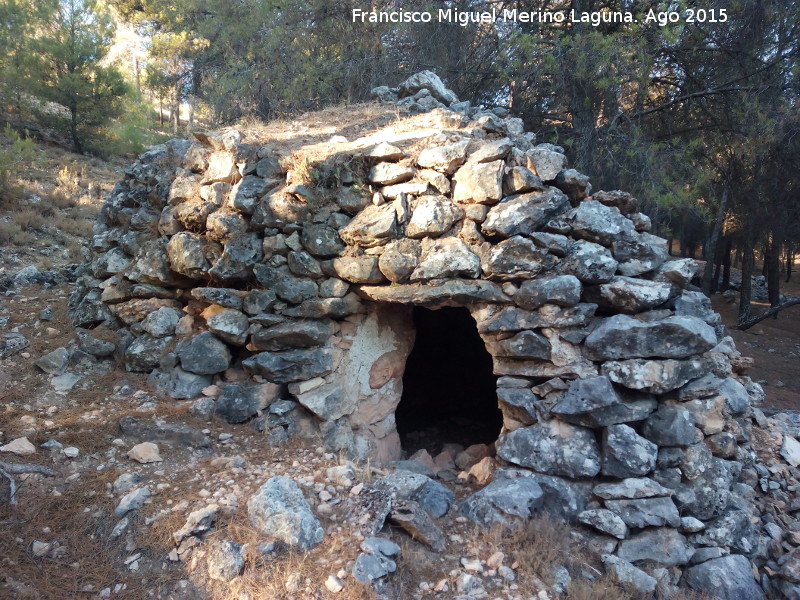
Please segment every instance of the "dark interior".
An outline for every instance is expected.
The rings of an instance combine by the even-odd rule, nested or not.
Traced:
[[[476,325],[466,308],[444,308],[433,311],[416,306],[412,312],[416,331],[416,341],[407,361],[403,379],[403,395],[396,411],[396,424],[404,449],[409,455],[423,447],[433,455],[439,452],[445,443],[458,443],[465,447],[477,443],[491,443],[497,439],[502,423],[496,392],[496,378],[492,372],[492,361],[477,331]]]

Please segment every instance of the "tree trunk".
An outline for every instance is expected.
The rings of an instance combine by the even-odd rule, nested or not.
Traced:
[[[777,236],[773,233],[771,240],[769,241],[768,254],[765,258],[769,302],[771,307],[777,307],[780,303],[780,245],[778,241]],[[775,318],[778,318],[776,312]]]
[[[727,186],[723,191],[719,207],[713,228],[706,245],[706,262],[703,277],[702,290],[708,296],[712,291],[712,278],[714,263],[716,263],[718,254],[717,250],[718,242],[721,231],[728,200],[728,190]]]
[[[794,297],[788,299],[782,304],[773,307],[761,314],[744,321],[740,321],[736,328],[739,330],[745,330],[762,321],[770,317],[774,317],[782,310],[800,304],[800,297]]]
[[[786,253],[786,266],[785,264],[786,272],[786,277],[785,282],[788,283],[791,277],[794,259],[794,253],[793,249],[790,244],[787,244]]]
[[[747,231],[744,236],[742,252],[742,279],[740,289],[740,300],[738,316],[738,324],[746,323],[751,317],[751,309],[750,305],[752,288],[752,277],[754,261],[754,236],[751,231]]]
[[[134,76],[137,94],[141,94],[141,81],[139,64],[139,60],[136,54],[134,49],[133,56],[133,66]]]
[[[78,131],[78,118],[77,107],[70,107],[71,120],[70,121],[70,132],[73,143],[76,153],[83,154],[83,148],[80,139]]]
[[[719,291],[724,292],[730,288],[731,258],[733,248],[732,239],[728,236],[726,239],[722,263],[723,267],[722,282]]]

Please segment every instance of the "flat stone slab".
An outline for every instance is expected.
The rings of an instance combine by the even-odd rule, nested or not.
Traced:
[[[503,292],[500,286],[489,281],[449,280],[437,285],[413,284],[390,286],[361,286],[356,289],[359,294],[373,301],[419,305],[431,308],[438,308],[446,306],[452,306],[456,307],[471,303],[482,302],[494,302],[511,303],[511,299]]]

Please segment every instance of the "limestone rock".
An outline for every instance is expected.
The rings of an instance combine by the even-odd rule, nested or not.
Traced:
[[[403,283],[407,282],[410,276],[419,264],[419,260],[421,252],[421,248],[418,242],[406,239],[403,239],[387,244],[386,248],[379,258],[378,265],[381,272],[387,279],[393,283]]]
[[[410,221],[406,226],[405,235],[412,238],[419,238],[427,236],[438,236],[450,230],[453,225],[464,216],[464,210],[460,207],[455,205],[443,196],[426,196],[419,199],[413,213]]]
[[[359,554],[353,567],[352,576],[363,583],[370,583],[396,571],[396,563],[392,559],[400,553],[400,548],[388,539],[377,537],[367,537],[361,545],[362,553]]]
[[[667,302],[672,295],[672,288],[670,284],[637,279],[630,277],[615,276],[609,281],[598,286],[587,289],[586,300],[598,303],[601,307],[630,314],[634,314],[657,307]]]
[[[461,505],[460,510],[469,519],[483,527],[489,528],[493,525],[511,526],[522,523],[532,518],[543,505],[543,492],[540,486],[530,478],[519,478],[517,479],[496,479],[482,489],[467,497]]]
[[[336,381],[317,386],[311,389],[302,389],[302,384],[290,384],[289,390],[304,407],[325,421],[334,421],[353,412],[357,406],[357,399],[352,395],[348,395],[341,383]]]
[[[605,475],[621,478],[644,476],[651,472],[655,468],[658,448],[655,444],[638,435],[635,430],[624,424],[608,426],[603,433],[602,446],[602,463],[601,472]]]
[[[319,290],[318,284],[313,280],[309,278],[295,276],[285,265],[276,268],[261,264],[253,266],[256,278],[261,285],[275,293],[280,299],[293,304],[299,304],[305,301],[318,296]]]
[[[597,284],[606,282],[611,280],[617,268],[618,264],[607,249],[600,245],[583,240],[578,240],[570,244],[565,257],[561,262],[559,266],[561,273],[576,276],[583,284]]]
[[[218,243],[209,241],[197,233],[181,232],[174,235],[166,245],[166,255],[169,261],[169,265],[174,271],[192,279],[201,279],[206,276],[212,265],[218,260],[222,253],[222,247]]]
[[[230,423],[242,423],[264,410],[273,402],[279,398],[280,393],[279,386],[271,383],[261,384],[253,382],[242,382],[238,383],[225,383],[221,385],[221,391],[216,404],[216,413]]]
[[[405,157],[406,155],[401,149],[394,145],[386,142],[381,142],[371,149],[367,154],[368,157],[379,161],[396,161]]]
[[[174,335],[178,322],[185,314],[172,307],[168,306],[163,306],[151,313],[141,322],[141,328],[155,338],[162,338],[168,336]]]
[[[694,358],[685,360],[657,360],[635,359],[620,361],[608,361],[602,367],[602,373],[607,376],[614,382],[628,388],[658,394],[666,393],[682,386],[706,373],[709,367],[707,360]]]
[[[468,163],[458,169],[453,178],[453,202],[488,204],[494,204],[501,199],[504,169],[504,161],[495,161],[486,163]]]
[[[212,504],[194,511],[189,514],[186,521],[183,526],[172,534],[173,539],[178,546],[185,539],[191,536],[200,537],[215,526],[218,516],[220,506]]]
[[[387,204],[382,206],[369,205],[359,212],[353,220],[338,232],[341,238],[347,245],[356,245],[364,247],[373,247],[385,244],[398,236],[398,229],[395,209],[393,205]]]
[[[231,353],[226,345],[210,332],[202,332],[195,336],[187,342],[182,344],[176,349],[176,353],[180,360],[183,369],[190,372],[203,375],[208,375],[224,371],[231,363]]]
[[[649,526],[660,527],[666,526],[675,527],[680,526],[680,516],[674,502],[668,497],[653,498],[606,500],[605,504],[608,509],[619,515],[628,527],[641,529]]]
[[[373,166],[369,173],[369,181],[376,184],[383,185],[389,185],[398,183],[412,179],[415,173],[413,168],[394,163],[382,162]]]
[[[554,181],[559,173],[566,167],[567,160],[561,148],[556,149],[557,147],[548,144],[534,147],[526,153],[529,160],[529,166],[544,182]]]
[[[212,579],[224,582],[228,582],[237,577],[244,571],[245,565],[245,561],[242,550],[244,548],[239,544],[230,540],[215,541],[211,546],[206,557],[208,576]]]
[[[245,369],[263,376],[269,381],[276,383],[287,383],[295,381],[302,381],[326,375],[334,369],[334,356],[331,350],[320,349],[306,350],[302,349],[279,352],[262,352],[242,361]]]
[[[309,348],[321,345],[329,338],[332,332],[332,326],[330,321],[305,319],[296,320],[292,319],[254,332],[252,336],[252,348],[257,350],[278,351],[300,348]]]
[[[619,262],[618,271],[620,275],[633,277],[652,272],[662,265],[668,257],[667,251],[663,247],[645,243],[640,235],[638,238],[615,240],[611,245],[613,257]],[[669,281],[667,283],[677,283]]]
[[[292,479],[282,476],[276,476],[271,478],[258,489],[248,501],[247,507],[251,522],[262,533],[275,537],[291,547],[301,551],[308,550],[321,542],[324,536],[324,531],[320,523],[313,514],[299,487]]]
[[[539,230],[552,218],[566,211],[569,207],[569,202],[565,195],[555,188],[549,188],[541,192],[534,192],[505,198],[498,204],[490,209],[484,222],[480,228],[484,235],[506,238],[516,235],[529,235]]]
[[[574,380],[563,398],[551,409],[552,413],[558,415],[567,420],[571,417],[597,411],[620,403],[621,399],[608,378],[604,376],[600,376]]]
[[[571,224],[573,234],[582,239],[609,246],[616,240],[636,238],[636,233],[632,222],[621,214],[618,209],[606,206],[594,200],[587,200],[580,203],[576,209],[565,219]]]
[[[685,497],[681,503],[681,509],[684,513],[702,520],[707,520],[721,515],[731,502],[731,487],[738,478],[742,468],[741,463],[712,457],[707,467],[693,479],[683,484],[679,491],[686,491]]]
[[[146,487],[139,487],[127,493],[121,498],[114,511],[117,518],[122,518],[129,512],[137,509],[144,505],[145,501],[151,496],[151,491]]]
[[[389,514],[389,520],[406,531],[412,538],[424,544],[436,552],[443,552],[446,546],[446,541],[443,533],[430,516],[418,503],[410,500],[392,501],[392,508]]]
[[[40,369],[46,373],[57,375],[63,373],[68,366],[69,354],[66,348],[61,347],[44,355],[35,361],[34,364]]]
[[[210,375],[202,375],[189,372],[177,367],[163,371],[154,371],[151,375],[157,387],[174,399],[187,399],[196,397],[208,386],[212,384],[212,379]]]
[[[238,346],[244,345],[247,338],[248,330],[250,323],[246,315],[238,310],[226,308],[211,316],[205,321],[210,331],[222,340],[230,344]]]
[[[582,290],[581,282],[573,275],[560,275],[558,276],[541,277],[523,282],[514,297],[514,303],[521,308],[528,310],[534,310],[545,304],[554,304],[558,306],[569,307],[574,306],[579,303]]]
[[[656,579],[640,569],[634,566],[629,562],[613,555],[604,555],[602,558],[606,571],[612,580],[629,590],[633,591],[638,594],[646,595],[654,593],[658,583]]]
[[[7,452],[22,456],[35,454],[36,450],[35,446],[25,437],[21,437],[15,439],[8,443],[0,447],[0,452]]]
[[[489,314],[479,314],[477,317],[479,332],[484,333],[510,332],[555,327],[559,328],[570,327],[580,327],[586,325],[594,314],[597,305],[582,303],[573,307],[563,308],[553,305],[544,305],[535,311],[527,311],[514,306],[505,307]]]
[[[553,184],[568,195],[572,204],[585,203],[584,201],[591,193],[592,187],[588,177],[574,169],[568,169],[560,171]]]
[[[516,166],[509,170],[504,179],[503,189],[506,194],[511,195],[519,194],[534,191],[542,191],[545,187],[540,178],[532,171],[526,167],[520,166]]]
[[[762,600],[766,597],[754,578],[752,567],[746,557],[738,554],[733,554],[704,562],[698,565],[690,567],[685,571],[684,580],[689,587],[699,592],[724,600]]]
[[[433,97],[447,106],[458,102],[458,98],[452,91],[448,89],[437,75],[431,71],[427,70],[423,70],[413,75],[402,82],[398,87],[398,92],[400,97],[414,96],[418,92],[422,90],[428,90]]]
[[[681,406],[675,406],[661,405],[657,411],[648,417],[642,429],[642,435],[659,446],[687,446],[695,441],[695,421],[690,412]]]
[[[29,345],[29,341],[23,336],[17,333],[4,333],[0,339],[0,359],[4,359],[21,351]],[[76,319],[73,315],[73,322],[78,325],[85,324],[85,319],[78,318]]]
[[[360,287],[360,293],[372,300],[379,302],[411,303],[425,307],[436,308],[444,306],[460,306],[465,303],[469,304],[477,302],[511,302],[508,297],[497,284],[481,280],[477,281],[469,280],[448,280],[441,282],[433,282],[427,285],[418,284],[390,286],[364,286]]]
[[[444,516],[455,501],[455,496],[449,489],[427,476],[400,469],[393,472],[375,481],[374,487],[391,493],[396,497],[402,500],[410,500],[418,503],[420,507],[436,518]]]
[[[788,435],[784,435],[782,446],[780,451],[781,455],[791,466],[796,467],[800,466],[800,443],[794,438]]]
[[[469,140],[462,140],[452,144],[443,146],[428,148],[421,151],[417,159],[417,163],[422,167],[432,169],[451,176],[458,168],[466,162],[466,154]]]
[[[168,423],[159,419],[149,420],[135,418],[128,415],[121,418],[119,422],[120,430],[123,435],[146,441],[166,441],[186,446],[192,446],[200,448],[210,447],[211,443],[210,439],[201,432],[186,425]]]
[[[303,229],[301,236],[301,241],[303,245],[310,254],[317,257],[326,258],[330,258],[336,256],[345,248],[336,229],[324,224],[307,224]]]
[[[481,266],[485,278],[496,281],[502,281],[533,278],[541,271],[548,268],[552,263],[552,257],[545,251],[539,248],[531,241],[521,236],[513,236],[488,249],[482,256]]]
[[[614,360],[638,358],[686,358],[703,352],[713,347],[718,341],[713,329],[702,321],[693,317],[670,317],[658,321],[646,322],[624,315],[616,315],[605,320],[586,337],[585,345],[588,356],[594,360]]]
[[[697,263],[694,259],[686,258],[667,261],[657,270],[656,277],[659,280],[664,280],[673,282],[682,287],[686,287],[695,275],[698,268]]]
[[[614,512],[607,509],[600,508],[598,509],[589,509],[582,512],[578,515],[578,520],[583,523],[603,533],[610,535],[619,539],[625,539],[628,535],[628,528],[624,521]]]
[[[151,442],[143,442],[134,446],[128,451],[127,456],[133,460],[144,464],[154,462],[159,462],[163,461],[157,445]]]
[[[669,528],[649,529],[621,542],[617,554],[619,558],[634,563],[650,560],[665,566],[675,566],[687,564],[694,550],[685,537],[676,530]]]
[[[125,351],[124,361],[126,369],[130,371],[141,372],[149,371],[158,366],[161,359],[166,352],[173,338],[172,337],[156,338],[146,335],[142,335],[134,339]]]
[[[594,436],[590,430],[555,420],[517,429],[501,436],[497,443],[497,456],[518,465],[530,468],[545,474],[558,475],[575,478],[582,477],[592,477],[600,471],[600,451]]]
[[[413,282],[462,276],[475,279],[480,273],[480,260],[461,239],[453,237],[435,239],[427,238],[422,242],[422,254],[419,265],[412,273],[409,279]]]
[[[487,348],[491,348],[491,352],[493,356],[504,356],[516,358],[531,358],[545,360],[549,360],[551,356],[551,352],[552,348],[550,342],[543,336],[532,331],[522,331],[509,338],[492,343],[487,341]]]
[[[627,478],[615,483],[604,483],[594,486],[593,493],[597,496],[606,500],[615,499],[624,499],[647,498],[667,496],[671,496],[673,492],[650,478],[645,477],[643,478]]]

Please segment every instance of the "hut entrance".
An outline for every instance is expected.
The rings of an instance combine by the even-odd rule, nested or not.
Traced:
[[[416,330],[416,342],[407,360],[403,378],[403,394],[395,413],[397,429],[404,451],[410,454],[423,447],[432,454],[440,452],[444,443],[457,443],[465,447],[478,443],[493,443],[497,438],[502,425],[502,414],[498,407],[495,376],[492,371],[492,361],[477,330],[475,322],[466,308],[443,308],[436,311],[414,306],[413,319]]]

